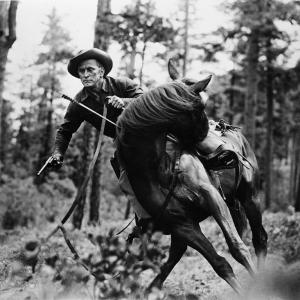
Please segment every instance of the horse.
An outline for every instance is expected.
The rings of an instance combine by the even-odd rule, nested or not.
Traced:
[[[214,177],[195,153],[195,147],[205,139],[209,130],[208,120],[205,111],[205,104],[199,93],[207,87],[211,77],[195,82],[175,80],[152,89],[132,101],[126,108],[118,120],[117,127],[116,150],[119,162],[126,171],[129,181],[137,199],[141,205],[152,218],[155,230],[160,230],[171,236],[171,241],[168,260],[161,266],[159,273],[150,284],[148,288],[150,290],[154,287],[161,288],[167,277],[186,251],[188,246],[192,247],[205,257],[217,274],[229,284],[236,292],[240,292],[241,288],[232,268],[226,259],[218,254],[212,245],[202,232],[199,223],[211,215],[220,227],[226,239],[231,255],[253,275],[256,269],[249,250],[241,239],[245,222],[240,222],[246,214],[252,231],[252,240],[257,257],[264,259],[267,253],[267,234],[263,227],[261,213],[258,206],[259,202],[258,193],[258,168],[255,155],[245,137],[239,132],[225,133],[228,143],[232,143],[244,159],[244,166],[241,171],[240,179],[236,185],[235,170],[230,169],[224,170],[219,177],[224,198],[216,186]],[[238,208],[228,206],[226,201],[239,204]],[[170,135],[175,136],[178,142],[167,139]],[[166,147],[171,146],[172,152],[166,153]]]

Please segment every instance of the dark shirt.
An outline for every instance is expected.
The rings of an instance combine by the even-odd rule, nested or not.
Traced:
[[[121,98],[135,98],[143,94],[143,90],[134,82],[128,78],[119,78],[105,77],[101,87],[97,92],[91,92],[88,88],[83,88],[75,97],[75,99],[98,113],[103,114],[103,108],[106,97],[115,95]],[[58,129],[55,142],[55,151],[64,154],[67,149],[73,133],[77,131],[83,121],[87,121],[99,130],[101,126],[102,119],[85,109],[79,106],[75,103],[70,103],[67,109],[63,122]],[[123,109],[117,109],[109,105],[107,106],[107,118],[116,123],[118,117],[121,113]],[[114,138],[116,133],[114,125],[106,122],[105,127],[104,134],[110,137]]]

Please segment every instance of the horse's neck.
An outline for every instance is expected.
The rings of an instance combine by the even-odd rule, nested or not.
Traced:
[[[145,168],[149,168],[149,161],[152,162],[152,168],[157,161],[157,164],[160,157],[165,148],[166,142],[166,135],[167,134],[163,133],[157,136],[147,136],[147,138],[141,137],[137,138],[136,142],[132,143],[130,147],[125,151],[126,159],[128,161],[130,161],[130,165],[134,167]],[[130,138],[135,138],[134,136]]]

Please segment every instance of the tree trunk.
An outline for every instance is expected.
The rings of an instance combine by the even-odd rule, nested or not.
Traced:
[[[247,62],[247,77],[246,81],[247,89],[244,110],[244,114],[245,118],[244,122],[245,126],[245,134],[251,146],[255,149],[256,122],[257,100],[257,88],[258,74],[257,70],[259,51],[259,40],[258,31],[253,28],[248,39]]]
[[[185,9],[184,7],[185,12],[184,29],[184,45],[183,62],[183,77],[187,76],[186,75],[187,66],[188,54],[188,38],[189,20],[189,0],[185,0]]]
[[[3,113],[3,97],[5,74],[6,66],[8,54],[9,50],[15,41],[16,39],[16,16],[18,1],[3,1],[5,2],[0,1],[0,17],[1,15],[0,24],[0,152],[4,153],[1,148],[2,148],[4,143],[3,138],[4,133],[1,124],[3,124],[2,119]],[[3,157],[0,157],[0,177],[1,179],[2,169]]]
[[[300,210],[300,105],[298,99],[296,99],[295,104],[294,116],[295,124],[292,134],[292,142],[291,165],[290,192],[291,200],[294,204],[295,202],[295,210],[299,212]]]
[[[129,62],[126,67],[127,76],[131,79],[134,79],[135,77],[135,67],[137,51],[137,40],[136,38],[132,38],[130,43],[131,49],[130,53],[129,54]],[[139,15],[140,9],[141,0],[136,0],[135,9],[135,14],[138,15]]]
[[[97,11],[97,15],[95,28],[94,47],[107,51],[109,44],[110,40],[109,35],[109,28],[108,23],[111,12],[111,0],[98,0]],[[100,218],[99,213],[101,198],[101,186],[102,164],[102,153],[99,153],[98,160],[97,158],[92,176],[91,191],[89,199],[89,223],[96,225],[100,222]],[[95,150],[97,146],[99,135],[99,131],[98,134],[95,128],[94,130],[94,139],[90,142],[94,144],[93,145],[92,149]],[[103,144],[102,147],[103,150]]]
[[[229,101],[229,118],[228,120],[229,124],[233,124],[234,108],[234,99],[235,93],[234,89],[235,81],[235,70],[232,70],[231,75],[230,82],[230,86]]]
[[[82,165],[79,166],[78,171],[79,182],[81,183],[85,180],[84,179],[87,174],[89,167],[89,165],[92,159],[94,146],[94,140],[95,140],[93,127],[88,123],[85,123],[83,129],[83,145],[84,143],[83,149],[81,161],[82,161]],[[72,222],[74,227],[78,229],[80,229],[82,225],[83,218],[86,201],[88,187],[86,187],[86,189],[82,195],[75,210],[73,214]],[[78,191],[79,193],[79,189],[78,187]]]
[[[97,9],[97,14],[95,26],[94,45],[94,47],[99,48],[107,52],[109,44],[110,40],[109,36],[110,36],[108,21],[109,17],[111,13],[111,0],[98,0]]]
[[[45,90],[44,97],[45,102],[44,104],[46,107],[46,123],[45,130],[42,130],[42,137],[41,137],[43,141],[42,145],[42,149],[40,150],[38,164],[39,162],[39,167],[36,169],[40,169],[44,163],[46,158],[50,156],[51,154],[52,146],[54,137],[53,118],[53,102],[55,90],[55,64],[53,64],[52,69],[53,67],[52,72],[50,69],[49,73],[51,77],[50,98],[49,100],[47,97],[48,92],[49,91]],[[36,185],[39,185],[45,182],[46,175],[47,173],[46,172],[42,172],[38,177],[37,174],[34,181]]]
[[[145,40],[141,55],[141,66],[139,76],[140,85],[142,85],[143,81],[143,70],[144,68],[145,54],[147,46],[147,42]]]
[[[47,97],[48,91],[49,90],[45,89],[42,102],[45,106],[41,105],[41,109],[46,108],[46,123],[44,128],[42,128],[41,141],[42,148],[40,149],[39,153],[37,170],[41,168],[45,161],[51,154],[51,148],[53,137],[53,125],[52,121],[53,109],[53,100],[52,98],[48,99]],[[45,182],[46,174],[46,172],[42,172],[43,173],[35,177],[34,182],[38,186]],[[41,117],[45,112],[41,111],[39,115]]]
[[[9,112],[9,102],[4,100],[2,104],[1,118],[1,122],[0,126],[2,129],[1,145],[0,150],[0,162],[2,162],[2,169],[3,173],[7,172],[9,168],[9,161],[8,156],[10,156],[8,152],[9,152],[9,146],[11,141],[10,138],[10,125],[8,121],[7,123]],[[1,183],[1,179],[0,177],[0,181]]]
[[[127,75],[130,79],[134,79],[135,77],[135,64],[137,51],[136,50],[136,42],[134,39],[131,43],[131,48],[132,48],[130,53],[129,54],[129,62],[126,67],[126,71]]]
[[[267,69],[266,87],[267,109],[267,121],[266,144],[265,167],[266,180],[265,187],[265,202],[266,208],[270,208],[271,201],[272,181],[272,177],[273,153],[273,109],[274,104],[273,89],[273,74],[271,46],[271,42],[270,37],[267,42]]]
[[[291,199],[295,204],[295,210],[299,212],[300,210],[300,124],[299,124],[294,128],[293,133],[293,142],[291,158],[291,187],[290,193]]]
[[[99,216],[100,212],[101,192],[101,187],[102,165],[102,155],[100,152],[94,168],[92,179],[91,188],[90,198],[89,217],[89,223],[93,225],[98,225],[100,220]],[[94,149],[96,149],[98,143],[99,137],[99,132],[97,132],[97,133],[94,140]],[[102,142],[102,150],[103,148],[103,140]]]

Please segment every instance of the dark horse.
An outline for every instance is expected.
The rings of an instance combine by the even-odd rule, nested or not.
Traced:
[[[171,245],[169,251],[169,258],[149,287],[161,287],[166,278],[185,252],[188,246],[194,248],[206,258],[218,275],[228,282],[235,290],[239,291],[239,285],[231,267],[224,257],[218,255],[216,251],[200,229],[199,222],[212,215],[222,230],[232,256],[252,274],[255,268],[249,251],[241,239],[243,229],[238,221],[242,214],[234,208],[229,209],[214,183],[214,179],[195,154],[194,150],[197,144],[206,137],[208,130],[208,122],[204,109],[205,105],[199,93],[204,89],[211,78],[194,83],[186,83],[175,81],[153,89],[136,99],[127,107],[118,120],[117,151],[120,162],[125,169],[130,183],[137,198],[140,203],[153,219],[155,227],[171,235]],[[235,179],[234,170],[225,170],[220,177],[221,186],[228,201],[238,199],[237,203],[242,205],[249,221],[253,236],[253,243],[257,256],[265,257],[267,250],[267,235],[262,225],[262,220],[257,201],[257,164],[254,154],[245,138],[238,132],[229,132],[224,136],[245,159],[240,179],[237,187]],[[166,153],[166,146],[170,143],[167,139],[167,134],[173,134],[181,142],[171,144],[175,153],[179,153],[177,161],[178,169],[177,183],[171,193],[170,199],[165,206],[165,201],[173,175],[174,165],[170,155]]]

